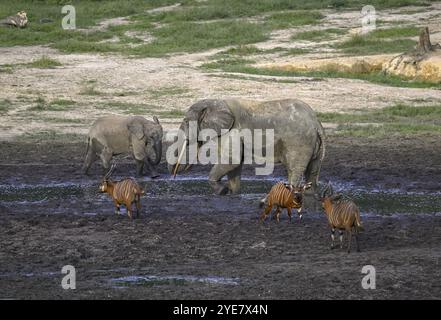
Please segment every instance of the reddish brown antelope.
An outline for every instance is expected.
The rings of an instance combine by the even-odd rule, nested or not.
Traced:
[[[291,209],[299,209],[297,210],[300,220],[302,216],[301,212],[303,204],[303,195],[306,189],[309,189],[313,183],[310,182],[304,185],[299,186],[295,186],[279,182],[272,187],[270,191],[265,198],[260,201],[260,207],[263,207],[266,203],[267,205],[260,217],[260,221],[263,222],[270,213],[273,206],[276,206],[276,211],[274,215],[276,218],[277,222],[279,222],[280,214],[282,208],[286,208],[290,220],[291,222]]]
[[[361,223],[359,208],[357,206],[352,200],[345,198],[340,194],[334,194],[330,181],[321,194],[322,206],[327,217],[331,230],[331,249],[334,249],[335,231],[338,228],[340,236],[340,248],[343,248],[343,231],[346,231],[348,235],[348,253],[350,252],[352,235],[354,234],[356,243],[357,251],[359,251],[358,235],[359,231],[363,230]]]
[[[141,208],[141,204],[140,197],[144,192],[144,191],[133,178],[128,178],[118,181],[112,181],[109,179],[115,168],[115,164],[114,163],[110,169],[104,177],[99,190],[103,193],[108,193],[112,197],[115,207],[115,211],[118,215],[120,212],[120,205],[126,205],[128,215],[131,220],[132,218],[132,204],[135,203],[136,205],[136,217],[139,218],[139,212]]]

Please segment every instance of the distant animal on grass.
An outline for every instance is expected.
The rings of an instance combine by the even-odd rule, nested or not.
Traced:
[[[113,172],[115,168],[115,164],[113,164],[110,170],[104,177],[100,186],[100,192],[107,193],[111,196],[115,206],[115,213],[120,214],[120,206],[125,204],[129,218],[133,219],[132,206],[134,203],[136,206],[136,216],[138,219],[141,208],[141,202],[140,197],[145,193],[143,189],[139,186],[135,179],[131,178],[127,178],[119,181],[114,181],[110,180],[110,177]]]
[[[273,206],[276,206],[276,211],[274,215],[278,223],[279,222],[281,210],[282,208],[286,208],[290,220],[291,222],[291,210],[296,208],[300,219],[302,218],[302,214],[301,214],[303,203],[304,194],[305,190],[311,188],[312,183],[310,182],[306,184],[298,186],[294,186],[290,184],[279,182],[273,186],[268,194],[260,202],[260,207],[266,206],[260,217],[260,221],[263,222],[270,213]]]
[[[152,178],[159,176],[155,168],[160,162],[162,154],[162,143],[163,129],[157,117],[153,117],[153,121],[150,121],[140,116],[119,116],[113,115],[99,118],[93,124],[89,132],[88,137],[86,153],[83,170],[86,175],[90,167],[95,160],[99,157],[101,158],[105,172],[109,170],[111,160],[113,156],[126,153],[131,153],[137,164],[137,175],[139,176],[143,174],[144,165],[146,165]]]
[[[329,182],[322,192],[321,195],[322,206],[327,217],[331,230],[331,249],[334,249],[335,235],[335,230],[338,229],[340,237],[340,248],[343,248],[343,231],[346,231],[348,238],[348,244],[347,251],[350,252],[352,235],[356,236],[355,237],[357,251],[360,251],[359,247],[358,238],[359,231],[363,230],[361,222],[359,209],[355,203],[350,199],[340,194],[334,194],[331,183]]]
[[[0,20],[0,25],[17,27],[18,28],[25,28],[28,22],[28,20],[27,15],[25,11],[20,11],[15,15],[6,17],[5,19]]]

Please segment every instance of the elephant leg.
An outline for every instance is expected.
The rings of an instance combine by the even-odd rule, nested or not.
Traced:
[[[232,194],[238,194],[240,190],[241,173],[242,169],[242,164],[239,165],[239,166],[235,168],[227,174],[228,176],[228,187],[229,189]]]
[[[298,185],[302,180],[303,175],[304,175],[310,159],[311,154],[302,154],[291,152],[286,155],[286,164],[288,175],[288,182],[293,185]]]
[[[319,157],[315,158],[317,159],[311,159],[306,169],[305,176],[306,182],[312,182],[312,191],[315,192],[317,191],[319,175],[321,166],[321,162]]]
[[[103,164],[104,172],[107,173],[110,167],[110,163],[113,155],[111,151],[107,148],[104,148],[101,153],[100,156],[101,159]]]
[[[230,172],[237,168],[241,164],[215,164],[209,174],[209,183],[213,190],[215,194],[221,195],[225,195],[228,193],[229,189],[225,184],[221,183],[221,179]]]
[[[155,167],[151,164],[149,160],[148,159],[145,161],[145,165],[146,165],[149,172],[150,172],[150,176],[151,178],[155,178],[159,177],[159,173],[156,171]]]
[[[96,154],[93,150],[93,146],[91,145],[90,145],[87,152],[84,163],[83,167],[83,171],[87,176],[89,168],[92,164],[97,158]]]
[[[144,161],[142,160],[135,159],[136,161],[136,172],[138,177],[142,176],[143,175]]]

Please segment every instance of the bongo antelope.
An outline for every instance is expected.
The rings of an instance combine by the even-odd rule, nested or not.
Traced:
[[[113,164],[108,172],[106,173],[100,186],[100,192],[104,193],[108,193],[112,198],[115,206],[115,213],[119,214],[121,204],[126,206],[128,215],[131,220],[132,218],[132,204],[135,203],[136,205],[136,217],[139,218],[139,212],[141,208],[140,196],[145,193],[144,191],[133,178],[128,178],[118,181],[112,181],[109,179],[115,168],[115,164]]]
[[[276,206],[276,210],[275,215],[277,222],[279,222],[280,213],[282,208],[286,208],[290,220],[291,222],[291,209],[299,209],[297,210],[300,220],[302,216],[301,212],[303,203],[303,195],[305,190],[310,188],[312,184],[311,182],[301,186],[294,186],[290,184],[279,182],[273,186],[267,196],[260,201],[260,207],[263,207],[266,203],[266,207],[262,213],[260,217],[260,221],[263,222],[271,211],[273,206]]]
[[[359,209],[355,203],[351,200],[342,196],[341,194],[334,194],[330,181],[322,191],[321,196],[322,206],[331,228],[331,249],[334,249],[335,231],[338,228],[340,237],[340,248],[343,248],[343,231],[346,231],[348,235],[348,253],[350,253],[352,234],[354,234],[356,243],[357,251],[359,251],[358,234],[363,229],[361,222]]]

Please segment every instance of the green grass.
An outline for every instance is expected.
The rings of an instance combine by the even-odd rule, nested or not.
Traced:
[[[125,114],[138,115],[155,115],[161,118],[178,118],[184,116],[184,112],[178,109],[167,110],[163,110],[160,106],[155,105],[145,104],[129,103],[125,102],[109,101],[111,102],[101,103],[94,107],[101,110],[115,110],[121,112]]]
[[[51,117],[45,117],[41,119],[45,122],[55,123],[78,124],[83,124],[88,123],[88,121],[87,119],[69,118]]]
[[[335,45],[335,48],[340,49],[346,53],[357,55],[363,55],[387,53],[397,53],[409,51],[416,45],[416,41],[409,39],[385,39],[385,35],[389,33],[385,31],[378,31],[380,36],[376,36],[374,31],[374,34],[360,35],[354,35],[349,39]],[[393,35],[395,31],[390,31],[389,35]]]
[[[218,54],[227,55],[236,55],[240,56],[255,55],[265,53],[265,50],[260,49],[255,46],[251,45],[240,45],[240,46],[232,48],[229,49],[221,52]]]
[[[101,53],[112,52],[117,52],[137,57],[154,57],[161,56],[172,53],[195,52],[226,46],[235,45],[244,45],[266,40],[268,37],[265,27],[263,25],[241,21],[219,21],[205,24],[190,22],[179,22],[156,28],[150,31],[154,39],[151,43],[128,46],[124,43],[106,43],[81,39],[66,40],[58,42],[52,46],[62,51],[68,53],[79,52],[97,52]]]
[[[372,110],[370,111],[366,110],[355,113],[339,113],[335,112],[323,113],[318,113],[319,119],[324,122],[341,123],[354,122],[363,123],[382,122],[417,121],[422,121],[433,124],[441,124],[441,105],[429,106],[411,106],[399,104],[399,105],[392,106],[377,110]]]
[[[315,30],[300,32],[296,34],[295,34],[290,38],[293,40],[303,40],[314,41],[328,39],[333,36],[345,34],[347,31],[343,29],[329,28],[330,29],[319,30]]]
[[[1,100],[0,101],[0,114],[2,114],[7,113],[10,109],[12,105],[12,102],[8,99],[3,99]]]
[[[153,114],[161,118],[179,118],[184,117],[185,113],[183,110],[175,109],[171,109],[173,110],[165,111],[159,111]]]
[[[358,125],[339,125],[336,130],[336,134],[347,136],[356,137],[363,137],[374,138],[385,137],[393,135],[410,135],[433,134],[441,134],[441,125],[419,124],[385,124],[383,125],[368,125],[364,126]]]
[[[300,48],[291,48],[286,50],[281,54],[284,56],[292,56],[303,55],[311,52],[311,50],[310,49]]]
[[[162,55],[166,53],[181,52],[193,52],[233,45],[245,45],[266,40],[268,37],[263,26],[258,24],[240,21],[219,21],[205,24],[186,22],[181,22],[155,29],[152,33],[156,38],[152,43],[135,48],[132,50],[135,54],[146,55]]]
[[[375,110],[363,110],[352,113],[340,113],[334,112],[322,113],[318,113],[319,121],[330,123],[338,123],[336,133],[351,136],[375,137],[384,136],[391,134],[410,135],[431,133],[434,134],[441,134],[441,105],[427,106],[412,106],[401,104]]]
[[[108,101],[110,102],[101,103],[96,105],[95,108],[102,110],[106,110],[113,109],[126,114],[141,115],[150,114],[154,114],[155,110],[159,110],[161,108],[154,105],[130,103],[114,101]]]
[[[41,58],[35,60],[28,64],[26,65],[33,68],[54,68],[62,65],[60,62],[54,59],[50,58],[46,56],[42,56]]]
[[[85,135],[69,133],[60,133],[53,130],[45,130],[43,131],[31,132],[25,133],[17,137],[16,141],[20,142],[31,143],[43,143],[48,141],[62,143],[70,143],[85,142]]]
[[[174,87],[165,87],[152,90],[154,89],[148,91],[151,97],[155,99],[165,96],[171,96],[182,95],[188,93],[190,90],[188,88]]]
[[[409,37],[413,37],[418,36],[421,30],[417,27],[413,26],[409,26],[405,27],[397,27],[381,29],[377,29],[371,32],[367,35],[368,37],[381,39],[384,38],[392,38]]]
[[[267,39],[269,31],[301,25],[318,23],[322,16],[315,9],[332,7],[359,8],[364,3],[360,0],[315,0],[311,1],[289,0],[210,0],[203,2],[192,0],[179,1],[182,5],[173,11],[150,14],[145,13],[149,9],[176,3],[176,0],[128,0],[124,1],[110,0],[104,1],[80,0],[46,0],[34,1],[18,0],[13,2],[1,1],[0,6],[0,17],[5,17],[23,9],[27,11],[30,22],[25,29],[0,28],[0,46],[6,47],[17,45],[49,45],[64,52],[120,53],[135,56],[160,56],[171,53],[184,52],[195,52],[225,46],[234,46],[251,44]],[[128,16],[131,23],[127,25],[112,26],[109,29],[85,32],[80,30],[62,30],[61,25],[61,6],[66,3],[72,4],[76,7],[77,28],[87,28],[95,25],[104,19],[124,16]],[[424,4],[428,1],[404,0],[374,0],[370,3],[378,9],[413,4]],[[154,38],[153,43],[145,43],[140,39],[125,34],[126,31],[138,31],[150,33]],[[263,22],[252,23],[241,19],[247,17],[254,17],[260,15],[266,15]],[[118,36],[119,42],[114,43],[104,42]],[[1,67],[0,72],[11,73],[12,69]],[[53,22],[41,23],[41,19],[49,18]],[[154,22],[161,22],[159,28],[155,27]],[[210,20],[215,22],[205,23]]]
[[[211,74],[210,77],[214,77],[232,79],[243,80],[261,82],[282,83],[299,83],[299,80],[289,79],[266,78],[262,78],[250,76],[244,76],[233,74]]]
[[[201,67],[206,70],[220,70],[226,72],[272,76],[295,77],[329,78],[343,78],[364,80],[369,82],[396,87],[427,88],[441,88],[441,83],[431,83],[420,81],[414,81],[402,77],[391,75],[386,75],[377,71],[369,73],[363,73],[345,72],[333,70],[317,71],[290,71],[266,68],[259,68],[251,66],[253,61],[240,58],[229,58],[203,64]]]
[[[51,102],[51,105],[65,106],[72,106],[76,104],[77,103],[73,100],[63,99],[56,99]]]
[[[42,111],[40,112],[49,111],[64,111],[72,109],[76,102],[72,100],[56,99],[49,103],[42,97],[39,97],[35,100],[34,101],[35,105],[29,108],[28,107],[28,111]]]
[[[321,13],[314,11],[296,11],[292,12],[284,12],[276,13],[272,14],[265,18],[265,25],[272,29],[281,29],[290,28],[298,26],[317,24],[324,17]]]
[[[10,64],[2,64],[4,65],[0,65],[0,73],[12,74],[13,72],[14,65]]]

